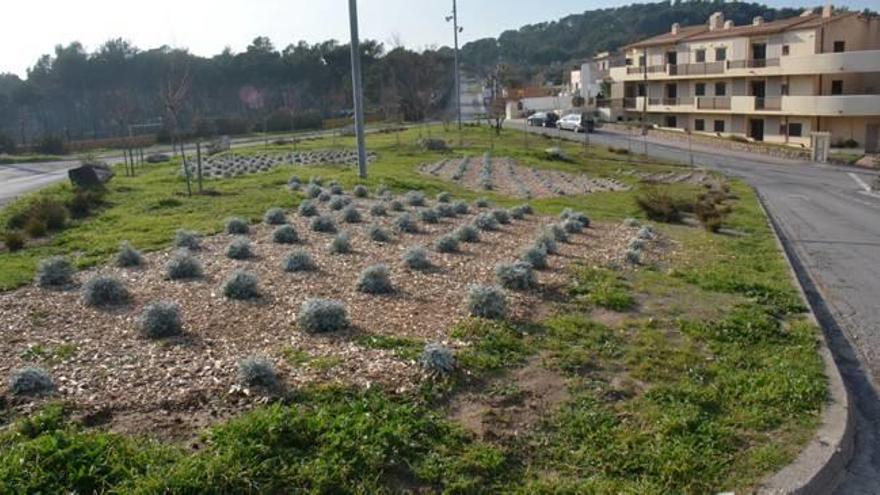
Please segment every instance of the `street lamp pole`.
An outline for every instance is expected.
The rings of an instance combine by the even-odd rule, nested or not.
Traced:
[[[459,51],[459,35],[460,29],[458,25],[457,12],[457,0],[453,0],[453,7],[452,18],[454,26],[454,53],[455,75],[455,88],[458,128],[460,132],[462,128],[461,95],[460,62]]]
[[[350,27],[351,33],[351,53],[354,109],[355,117],[355,128],[358,151],[358,169],[360,178],[367,178],[367,161],[365,145],[364,128],[363,91],[362,86],[361,63],[358,26],[357,0],[349,0]]]

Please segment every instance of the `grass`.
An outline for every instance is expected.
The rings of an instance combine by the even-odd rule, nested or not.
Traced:
[[[460,369],[437,386],[431,381],[417,391],[401,394],[316,387],[295,390],[278,402],[208,429],[204,448],[194,453],[174,444],[163,444],[77,427],[58,406],[22,420],[0,434],[0,483],[15,492],[263,492],[370,493],[376,492],[521,493],[706,493],[751,491],[762,478],[792,460],[814,431],[827,393],[822,363],[816,352],[819,331],[803,317],[804,308],[752,189],[732,181],[733,212],[724,224],[732,234],[719,235],[678,223],[656,226],[674,245],[662,262],[635,270],[573,265],[569,285],[544,320],[536,323],[467,319],[448,331]],[[137,178],[116,177],[111,185],[106,209],[53,237],[47,245],[0,255],[0,287],[10,289],[31,281],[36,260],[50,254],[76,254],[80,267],[110,260],[123,238],[148,251],[169,246],[178,228],[209,234],[222,231],[221,218],[240,215],[256,223],[269,206],[295,207],[302,197],[285,189],[290,174],[319,175],[348,189],[361,182],[372,190],[383,183],[399,195],[414,188],[431,197],[444,190],[467,202],[484,195],[497,207],[512,207],[522,201],[486,191],[472,191],[418,173],[415,167],[451,156],[418,150],[419,129],[402,132],[400,148],[394,135],[368,135],[368,146],[379,154],[367,181],[358,181],[353,170],[344,167],[280,168],[272,172],[206,183],[216,194],[187,197],[172,164],[138,171]],[[645,189],[625,171],[635,169],[653,172],[680,169],[639,159],[638,165],[608,151],[559,143],[572,162],[545,161],[542,150],[554,143],[531,136],[525,149],[521,134],[509,130],[499,139],[486,129],[468,129],[453,153],[477,156],[492,146],[494,156],[510,156],[526,165],[616,178],[634,186],[633,191],[529,201],[539,213],[555,215],[567,207],[587,212],[592,219],[619,222],[628,217],[644,218],[634,199]],[[538,423],[507,438],[478,439],[447,417],[445,408],[458,394],[491,383],[482,393],[509,401],[526,400],[513,372],[535,363],[564,379],[568,400],[541,414]],[[392,352],[400,360],[415,362],[426,343],[391,335],[360,334],[350,337],[356,346]],[[339,359],[312,356],[290,346],[280,355],[290,366],[332,372]],[[33,360],[63,359],[77,352],[44,345],[30,351]],[[668,190],[677,197],[695,196],[700,187],[673,184]],[[298,143],[297,149],[327,148],[329,139]],[[434,126],[431,133],[454,145],[457,136]],[[55,186],[37,196],[70,195],[66,186]],[[351,147],[351,138],[337,138],[338,144]]]

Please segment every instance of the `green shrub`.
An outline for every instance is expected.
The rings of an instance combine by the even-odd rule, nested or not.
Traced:
[[[361,272],[357,285],[357,290],[364,293],[371,294],[387,294],[393,292],[394,288],[390,278],[390,271],[387,265],[383,264],[379,264],[368,267]]]
[[[116,265],[120,267],[135,267],[142,266],[144,262],[142,254],[127,241],[125,241],[120,245],[120,249],[116,256]]]
[[[202,266],[199,260],[187,249],[179,249],[173,256],[166,265],[166,270],[167,278],[171,280],[190,280],[202,277]]]
[[[344,305],[338,301],[315,298],[307,300],[303,303],[297,316],[297,322],[301,329],[310,333],[322,333],[338,331],[347,328],[349,324],[347,313]]]
[[[54,256],[47,259],[41,260],[38,264],[36,276],[37,285],[41,287],[58,287],[67,285],[71,283],[74,273],[74,269],[68,258],[61,256]]]
[[[240,270],[236,270],[224,283],[223,288],[223,293],[225,297],[235,300],[250,300],[259,298],[260,294],[258,286],[258,280],[257,276],[251,273]]]
[[[180,314],[180,309],[178,305],[171,302],[160,301],[148,304],[138,318],[137,325],[142,336],[151,339],[159,339],[176,336],[182,333],[182,320]]]
[[[242,218],[238,217],[234,217],[227,220],[225,230],[227,234],[236,235],[245,235],[249,233],[249,225],[248,221]]]
[[[500,288],[492,286],[473,285],[469,287],[467,297],[467,306],[471,316],[488,319],[504,319],[507,315],[507,303],[506,296]]]
[[[19,251],[24,248],[25,244],[25,238],[20,232],[11,230],[5,232],[3,236],[3,242],[7,249],[11,252],[15,252]]]
[[[117,306],[127,303],[131,297],[129,292],[122,282],[111,276],[103,275],[96,275],[87,281],[83,287],[83,299],[85,303],[90,306],[102,308]]]
[[[45,236],[48,232],[48,227],[44,221],[35,217],[33,217],[26,220],[24,227],[24,231],[32,238],[41,238]]]
[[[650,220],[659,222],[676,223],[681,221],[681,201],[672,196],[668,191],[656,188],[652,188],[647,190],[636,198],[637,205]]]
[[[702,225],[707,231],[714,232],[718,232],[727,218],[732,212],[731,208],[723,204],[719,204],[712,200],[707,195],[698,199],[694,206],[694,212]]]

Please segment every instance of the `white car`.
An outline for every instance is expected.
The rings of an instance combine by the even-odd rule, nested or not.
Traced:
[[[561,130],[568,130],[573,131],[579,133],[584,132],[584,128],[582,122],[582,114],[570,114],[565,116],[557,121],[557,127]]]

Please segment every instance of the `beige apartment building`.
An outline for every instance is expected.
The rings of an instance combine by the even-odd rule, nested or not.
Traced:
[[[828,132],[835,147],[846,142],[876,153],[880,147],[880,19],[855,13],[835,13],[829,5],[819,13],[807,12],[797,17],[767,23],[759,16],[748,26],[736,26],[718,13],[712,15],[707,24],[695,26],[672,25],[669,32],[624,47],[625,65],[608,69],[614,85],[613,97],[623,96],[624,119],[643,119],[658,126],[727,137],[734,136],[750,140],[809,147],[812,132]]]

